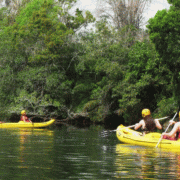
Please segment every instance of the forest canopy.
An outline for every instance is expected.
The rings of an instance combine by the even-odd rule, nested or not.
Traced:
[[[120,7],[124,6],[129,18],[123,21],[122,14],[119,14],[121,20],[118,27],[114,25],[107,15],[103,15],[97,20],[89,11],[85,11],[78,8],[75,0],[65,0],[61,1],[47,0],[25,0],[20,3],[18,1],[8,4],[6,0],[6,7],[0,8],[0,75],[1,79],[0,84],[0,93],[1,97],[0,109],[2,114],[15,112],[19,113],[23,108],[35,114],[46,114],[50,116],[55,114],[63,118],[67,118],[73,113],[87,113],[91,121],[96,122],[102,122],[108,117],[115,115],[124,120],[125,123],[131,124],[137,122],[141,117],[141,110],[144,108],[149,108],[155,117],[159,117],[173,113],[177,108],[180,101],[179,86],[180,76],[178,70],[180,60],[179,57],[179,35],[180,31],[179,26],[180,1],[167,1],[172,4],[169,10],[158,11],[154,18],[151,18],[148,23],[147,30],[142,29],[140,24],[134,22],[143,17],[140,10],[137,14],[133,14],[131,6],[134,8],[145,5],[142,0],[137,4],[130,4],[123,0]],[[86,29],[87,25],[94,23],[94,29]],[[106,2],[110,3],[117,2],[112,0]],[[48,107],[55,107],[49,111]],[[117,19],[118,14],[113,13]]]

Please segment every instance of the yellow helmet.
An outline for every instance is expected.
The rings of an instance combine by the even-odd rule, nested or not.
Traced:
[[[24,110],[22,110],[21,113],[21,115],[27,112]]]
[[[150,110],[148,109],[143,109],[142,112],[142,117],[145,117],[151,114]]]

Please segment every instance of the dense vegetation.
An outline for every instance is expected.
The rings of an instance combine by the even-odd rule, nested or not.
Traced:
[[[141,110],[144,108],[150,108],[154,116],[158,117],[170,114],[177,108],[180,103],[179,83],[180,79],[179,69],[180,67],[179,48],[180,36],[180,22],[179,18],[180,8],[180,0],[173,1],[168,0],[172,5],[169,10],[158,11],[154,18],[149,20],[148,30],[146,31],[136,27],[132,24],[128,24],[117,28],[109,22],[106,16],[97,21],[95,19],[89,11],[84,12],[78,9],[72,11],[75,5],[75,0],[53,1],[55,0],[35,0],[31,1],[25,0],[18,9],[7,6],[8,7],[0,9],[0,75],[1,79],[0,84],[0,102],[1,115],[15,112],[19,113],[22,109],[26,109],[30,112],[37,114],[44,114],[52,112],[49,116],[55,114],[65,118],[74,113],[78,113],[87,112],[92,121],[104,121],[105,118],[115,114],[124,119],[126,123],[132,124],[138,121],[141,116]],[[95,28],[91,30],[82,30],[82,27],[86,27],[90,23],[95,23]]]

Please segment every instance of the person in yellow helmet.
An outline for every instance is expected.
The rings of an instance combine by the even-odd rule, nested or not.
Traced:
[[[26,114],[26,111],[24,110],[21,111],[21,116],[20,121],[29,122],[33,123],[32,122],[31,119],[30,121]]]
[[[168,122],[172,125],[175,124],[171,131],[168,133],[162,133],[163,140],[164,139],[175,140],[180,139],[180,110],[179,112],[179,122],[174,122],[176,121],[171,120]]]
[[[160,124],[158,119],[154,119],[151,117],[151,113],[149,109],[143,109],[142,112],[143,121],[142,119],[139,123],[135,124],[135,125],[134,129],[136,130],[140,128],[141,127],[143,131],[144,129],[145,133],[149,132],[153,132],[157,130],[155,129],[162,129],[162,128],[161,124]]]

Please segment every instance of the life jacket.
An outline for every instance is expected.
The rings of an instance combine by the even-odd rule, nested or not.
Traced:
[[[30,122],[27,116],[25,115],[24,114],[25,120],[25,122]],[[23,121],[23,116],[21,116],[20,121]]]

